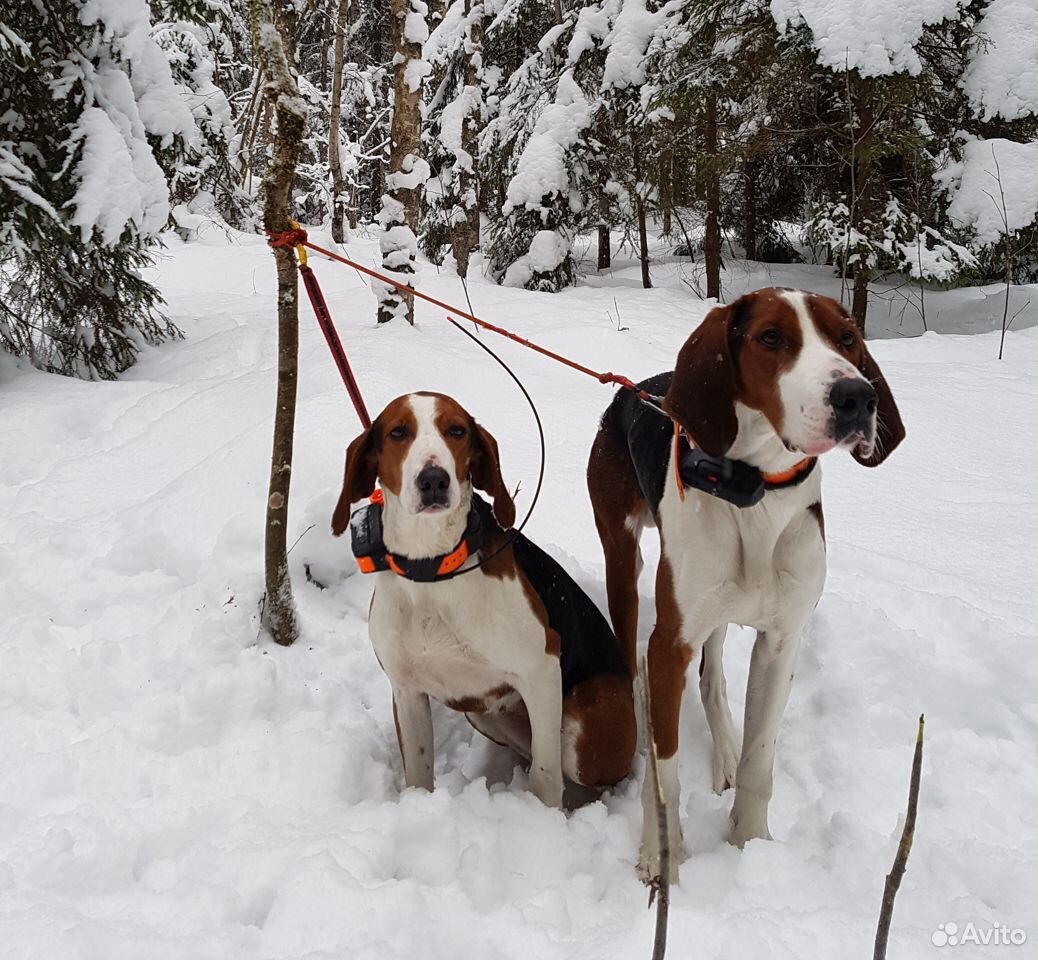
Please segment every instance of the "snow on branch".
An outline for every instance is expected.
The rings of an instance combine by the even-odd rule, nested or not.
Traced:
[[[1038,113],[1038,0],[992,0],[977,27],[977,38],[972,45],[972,56],[962,83],[972,105],[982,119],[988,121],[998,116],[1010,121]]]
[[[914,46],[923,38],[927,27],[957,15],[961,0],[914,0],[910,3],[899,0],[771,0],[770,10],[781,35],[802,24],[810,30],[819,63],[834,70],[856,69],[863,76],[877,76],[903,72],[918,76],[923,67]]]
[[[1022,143],[1000,138],[986,140],[978,139],[964,143],[961,161],[949,164],[935,175],[935,179],[948,191],[951,199],[947,215],[955,226],[972,229],[982,244],[994,244],[1007,232],[1012,233],[1033,224],[1038,211],[1038,141]],[[992,198],[999,193],[999,185],[1005,199],[996,201]]]

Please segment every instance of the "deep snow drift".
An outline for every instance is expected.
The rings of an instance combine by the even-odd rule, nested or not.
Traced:
[[[0,730],[0,956],[28,960],[303,960],[636,958],[650,955],[653,917],[634,871],[640,812],[637,777],[600,802],[565,815],[537,803],[511,757],[474,734],[460,716],[437,710],[437,791],[403,793],[387,684],[370,650],[364,621],[371,587],[327,529],[356,420],[307,306],[302,316],[301,381],[289,541],[303,637],[293,649],[276,648],[259,630],[263,514],[274,387],[273,265],[259,239],[171,241],[157,276],[187,341],[152,351],[118,384],[60,380],[0,360]],[[778,749],[771,843],[754,841],[741,853],[723,842],[729,798],[710,793],[709,739],[694,683],[683,715],[682,813],[689,856],[672,900],[671,958],[832,958],[869,957],[881,890],[900,832],[917,714],[927,713],[926,761],[915,847],[895,912],[890,957],[933,958],[939,924],[1020,927],[1026,947],[956,947],[955,956],[1034,955],[1038,941],[1038,792],[1035,758],[1038,333],[1011,331],[1000,363],[997,334],[938,335],[883,318],[874,307],[876,330],[896,336],[871,344],[901,405],[909,440],[874,472],[837,453],[824,460],[830,581],[807,631]],[[375,298],[352,270],[316,260],[317,270],[372,411],[411,388],[452,392],[499,438],[507,482],[521,482],[520,517],[536,477],[536,435],[522,398],[490,360],[424,305],[417,326],[374,327]],[[641,377],[669,367],[679,345],[706,311],[667,264],[654,270],[662,286],[643,292],[628,269],[553,297],[471,282],[474,310],[595,367]],[[604,607],[602,562],[582,478],[586,455],[610,390],[486,334],[535,394],[547,429],[547,486],[527,532],[556,555]],[[1002,306],[985,306],[985,291],[958,291],[935,298],[951,330],[990,329]],[[733,714],[740,715],[750,635],[727,643]],[[464,303],[458,280],[423,266],[420,283],[433,294]],[[778,279],[832,291],[833,278],[823,268],[780,268]],[[733,288],[767,284],[763,268],[740,265]],[[643,576],[643,640],[651,627],[652,579]],[[350,253],[373,264],[377,246],[360,241]],[[328,589],[306,582],[304,564]]]

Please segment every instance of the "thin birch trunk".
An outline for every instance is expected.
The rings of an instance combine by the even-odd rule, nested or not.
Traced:
[[[344,198],[345,186],[343,181],[340,151],[341,143],[341,103],[346,26],[346,22],[351,0],[338,0],[335,21],[335,35],[333,57],[328,155],[333,185],[332,216],[332,236],[335,243],[341,244],[344,240]]]
[[[477,72],[482,56],[482,24],[483,8],[481,0],[465,0],[466,29],[465,34],[464,93],[466,101],[461,133],[461,148],[468,155],[469,165],[458,163],[458,194],[465,218],[451,226],[451,243],[458,274],[463,279],[467,277],[469,261],[472,253],[479,249],[479,232],[480,224],[478,198],[478,136],[480,131],[482,114]]]
[[[280,246],[274,249],[278,284],[278,376],[272,452],[265,525],[265,586],[264,623],[276,642],[288,646],[299,636],[287,559],[287,522],[293,451],[298,359],[298,283],[294,250]],[[264,227],[273,234],[290,229],[291,197],[305,129],[306,111],[290,68],[283,32],[293,19],[282,15],[275,28],[270,6],[263,0],[252,0],[253,38],[257,56],[266,77],[263,94],[274,106],[276,122],[272,161],[264,180]]]

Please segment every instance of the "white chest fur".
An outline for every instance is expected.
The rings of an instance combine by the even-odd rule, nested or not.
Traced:
[[[795,488],[768,492],[762,502],[753,507],[742,510],[704,493],[689,489],[681,502],[675,485],[667,484],[660,509],[666,556],[672,568],[676,598],[684,621],[701,627],[735,623],[763,630],[785,628],[788,624],[801,622],[820,598],[825,576],[825,553],[817,519],[807,508],[820,500],[820,469],[816,467],[812,475]]]
[[[411,582],[389,573],[380,573],[371,612],[370,631],[376,655],[393,684],[421,691],[444,703],[482,697],[504,685],[516,686],[533,660],[544,657],[544,629],[527,602],[520,585],[515,579],[498,579],[476,572],[449,581],[429,584]]]

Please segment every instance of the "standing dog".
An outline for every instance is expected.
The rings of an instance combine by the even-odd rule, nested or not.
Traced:
[[[604,413],[589,461],[588,484],[605,556],[609,607],[615,629],[633,665],[636,647],[641,533],[650,524],[660,529],[661,555],[656,578],[656,624],[649,641],[647,678],[661,783],[667,803],[673,881],[681,851],[677,747],[680,709],[688,665],[701,655],[700,690],[713,742],[712,770],[714,791],[736,787],[729,832],[733,844],[769,837],[768,818],[776,740],[791,681],[801,631],[820,596],[826,574],[820,471],[814,458],[834,448],[848,449],[857,461],[869,467],[883,462],[905,434],[892,394],[851,318],[835,300],[799,291],[766,288],[711,311],[680,350],[675,370],[639,384],[648,393],[664,395],[665,416],[622,391]],[[729,622],[757,628],[750,666],[741,749],[728,705],[721,653]],[[646,793],[640,871],[648,878],[660,875],[654,800]],[[748,507],[747,482],[764,495]]]
[[[531,788],[546,805],[562,806],[563,775],[590,788],[611,785],[627,775],[636,744],[632,681],[622,649],[602,614],[556,562],[512,528],[516,512],[501,475],[496,440],[454,400],[441,394],[413,393],[394,400],[347,450],[344,484],[331,524],[337,536],[351,526],[350,505],[370,495],[377,479],[382,485],[381,517],[366,515],[364,532],[354,519],[354,549],[362,570],[376,574],[368,629],[377,658],[392,684],[394,715],[407,786],[433,787],[433,731],[429,697],[463,713],[480,733],[530,759]],[[489,494],[494,508],[472,492],[474,487]],[[358,535],[367,544],[358,551]]]

